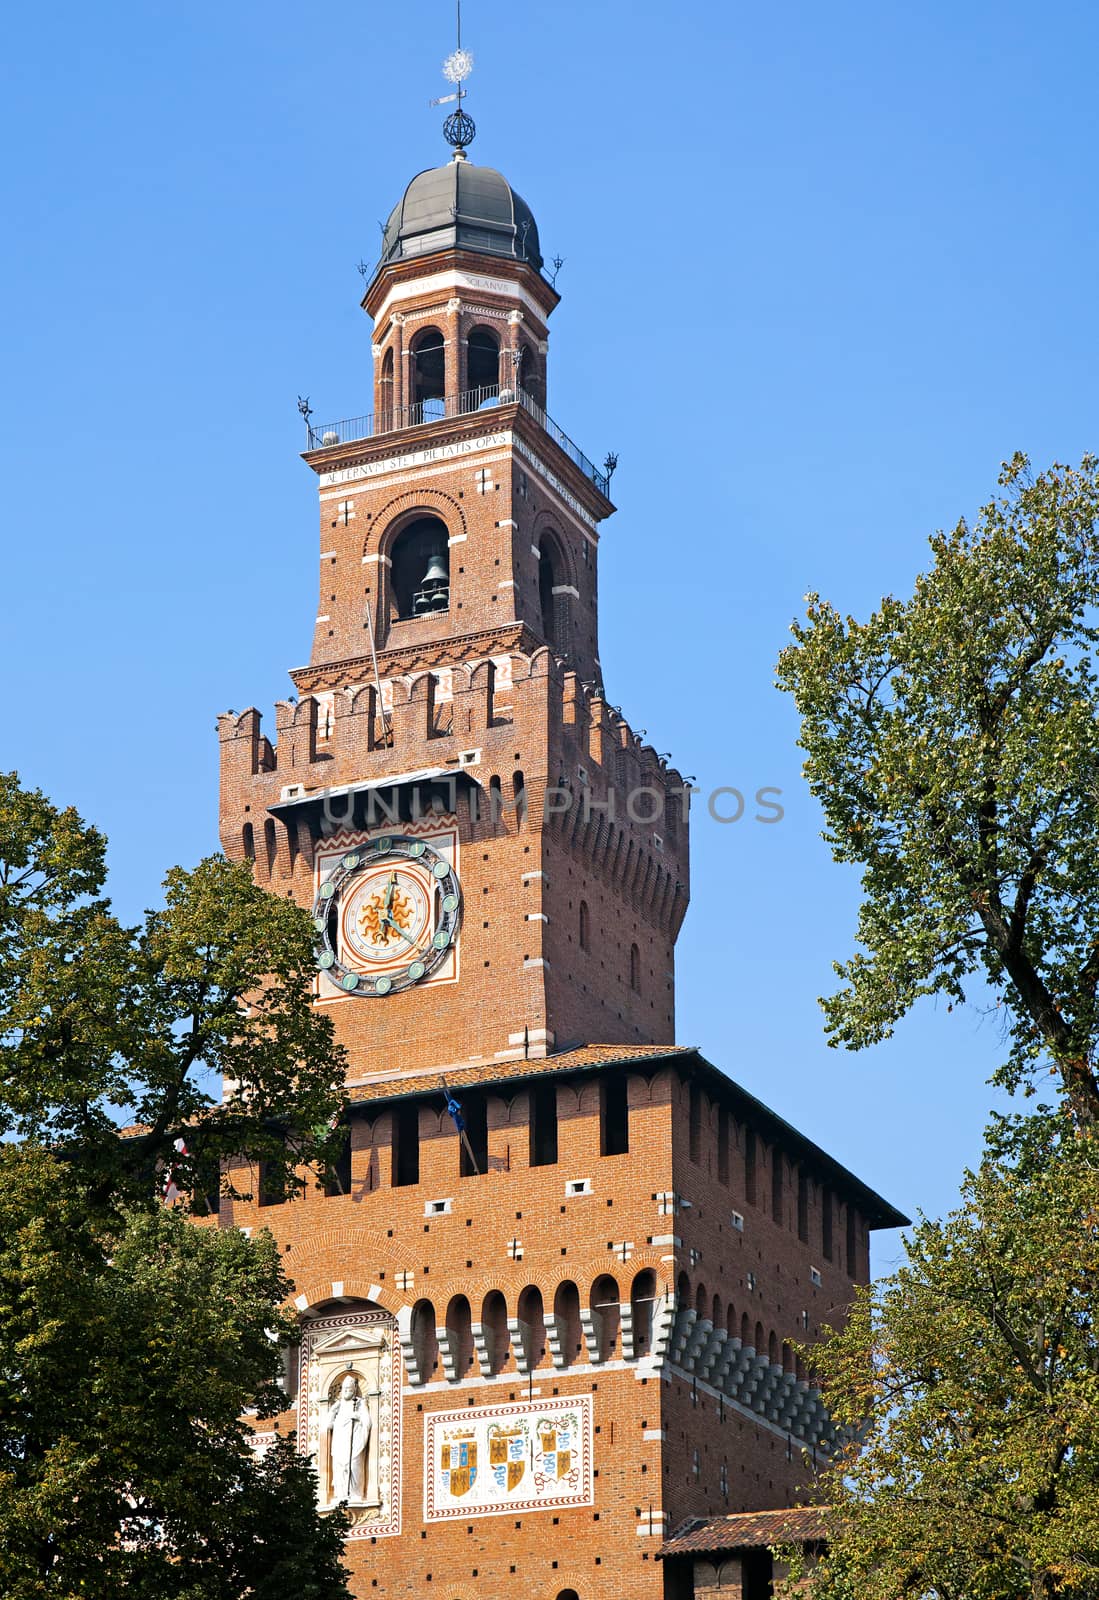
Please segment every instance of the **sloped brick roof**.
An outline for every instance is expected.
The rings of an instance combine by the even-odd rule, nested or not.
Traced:
[[[803,1507],[732,1514],[708,1519],[693,1519],[674,1533],[661,1549],[660,1556],[670,1556],[827,1541],[830,1507]]]
[[[352,1104],[388,1100],[438,1092],[442,1078],[454,1089],[485,1084],[500,1085],[547,1075],[559,1076],[603,1066],[686,1057],[696,1054],[694,1047],[606,1045],[595,1044],[547,1056],[529,1059],[494,1060],[414,1071],[380,1074],[360,1083],[351,1082],[348,1092]]]

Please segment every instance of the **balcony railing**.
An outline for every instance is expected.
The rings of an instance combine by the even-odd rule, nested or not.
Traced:
[[[609,473],[599,470],[562,429],[548,416],[543,407],[525,390],[486,386],[443,398],[425,400],[414,404],[318,426],[306,421],[308,450],[315,450],[371,438],[386,434],[430,425],[449,418],[490,411],[502,405],[519,403],[602,493],[609,496]]]

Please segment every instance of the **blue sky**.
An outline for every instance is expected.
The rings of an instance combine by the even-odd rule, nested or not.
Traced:
[[[468,106],[481,128],[473,158],[501,168],[535,209],[546,254],[565,257],[551,351],[550,410],[594,459],[619,450],[615,516],[602,541],[602,658],[612,699],[705,786],[780,787],[787,813],[778,826],[694,819],[694,902],[679,945],[679,1032],[906,1209],[943,1210],[977,1151],[1002,1040],[982,1011],[921,1010],[889,1043],[856,1057],[826,1049],[815,999],[850,946],[858,884],[830,860],[801,777],[793,710],[772,686],[772,666],[805,591],[816,588],[856,615],[913,583],[931,533],[990,496],[1000,461],[1021,447],[1040,465],[1097,447],[1099,10],[1066,3],[693,5],[558,2],[552,9],[466,0],[466,42],[478,58]],[[439,64],[453,43],[450,0],[312,7],[282,1],[88,6],[65,1],[9,12],[0,75],[0,200],[9,240],[0,262],[7,717],[0,760],[107,829],[118,908],[131,917],[156,900],[162,870],[216,848],[216,712],[255,703],[267,712],[308,652],[316,597],[315,482],[303,464],[296,394],[307,393],[321,419],[369,410],[370,351],[356,262],[375,256],[382,220],[413,173],[446,158],[430,97],[444,91]],[[885,1237],[876,1264],[895,1258],[897,1236]]]

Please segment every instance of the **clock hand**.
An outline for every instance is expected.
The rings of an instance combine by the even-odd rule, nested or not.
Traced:
[[[380,921],[383,925],[388,924],[402,941],[411,949],[415,948],[414,941],[410,940],[397,923],[391,916],[384,914],[380,917]]]
[[[383,914],[383,918],[391,912],[396,886],[396,872],[390,874],[384,903]]]

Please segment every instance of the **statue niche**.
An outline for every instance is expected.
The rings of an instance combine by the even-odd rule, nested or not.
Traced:
[[[314,1459],[319,1506],[323,1511],[345,1504],[351,1519],[351,1537],[397,1530],[396,1477],[399,1369],[394,1360],[394,1325],[391,1317],[380,1311],[363,1311],[314,1320],[304,1331],[302,1352],[303,1386],[299,1401],[303,1414],[299,1438]]]

